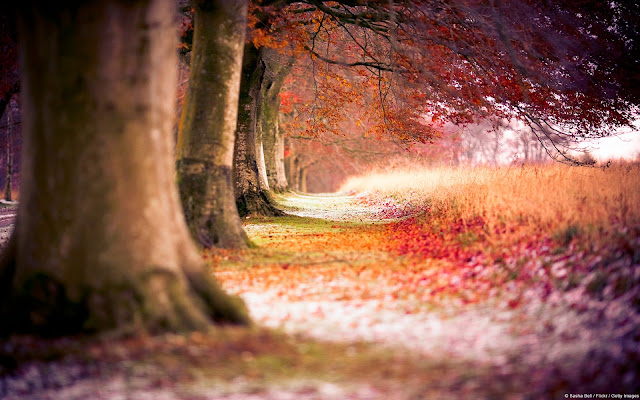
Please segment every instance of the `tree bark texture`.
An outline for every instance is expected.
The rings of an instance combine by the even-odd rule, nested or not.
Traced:
[[[16,226],[0,265],[0,332],[32,332],[51,335],[103,331],[130,333],[206,329],[215,321],[249,323],[243,304],[223,292],[202,261],[185,224],[174,179],[172,147],[172,120],[175,98],[176,39],[174,31],[175,3],[171,0],[98,0],[81,2],[22,3],[18,12],[24,105],[24,137],[21,196]]]
[[[264,164],[264,159],[261,155],[262,141],[257,137],[258,115],[258,101],[265,70],[265,66],[261,59],[259,51],[251,44],[247,44],[243,61],[238,120],[234,161],[234,171],[236,200],[238,209],[241,216],[252,215],[271,216],[283,214],[274,205],[269,193],[269,189],[266,179],[266,173],[264,179],[260,178],[260,163]]]
[[[279,122],[280,100],[279,94],[282,88],[285,79],[291,70],[293,59],[280,54],[274,49],[262,48],[261,52],[265,68],[264,78],[260,90],[258,116],[260,123],[258,128],[261,132],[262,141],[264,149],[264,156],[266,171],[269,187],[276,192],[282,192],[288,189],[284,163],[284,134],[280,129]]]
[[[195,0],[194,35],[189,85],[178,134],[177,157],[178,184],[188,226],[198,242],[205,247],[242,248],[248,246],[248,239],[242,227],[235,200],[233,181],[233,158],[240,82],[247,13],[247,1],[211,0]]]
[[[12,201],[12,188],[13,166],[12,142],[11,127],[12,123],[11,114],[12,113],[8,113],[7,118],[7,125],[6,150],[7,154],[6,177],[5,186],[4,199],[8,201]]]
[[[286,141],[285,145],[289,150],[289,155],[284,159],[285,167],[285,172],[287,177],[287,181],[290,189],[295,190],[299,189],[298,183],[299,181],[298,177],[299,167],[299,158],[295,150],[294,142],[290,139],[285,139]]]
[[[304,193],[308,192],[307,191],[307,167],[301,167],[299,168],[298,177],[298,191]]]
[[[297,174],[298,170],[297,166],[298,162],[297,158],[294,154],[290,156],[285,158],[285,171],[287,176],[287,180],[289,187],[293,190],[298,190],[298,178]]]
[[[12,83],[8,90],[4,92],[0,98],[0,119],[3,115],[9,105],[14,94],[19,93],[20,89],[20,81]]]

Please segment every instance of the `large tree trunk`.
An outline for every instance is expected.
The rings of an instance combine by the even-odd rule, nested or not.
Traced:
[[[266,171],[269,187],[276,192],[281,192],[288,189],[284,161],[284,134],[280,129],[279,121],[280,101],[279,94],[285,79],[292,67],[293,59],[283,60],[284,56],[274,49],[262,48],[261,53],[266,67],[260,93],[259,119],[264,150],[264,156]]]
[[[259,51],[251,44],[247,44],[243,61],[238,120],[234,161],[236,202],[241,216],[252,215],[272,216],[283,214],[274,205],[270,197],[266,180],[266,175],[261,179],[259,163],[265,164],[261,153],[262,143],[258,137],[258,103],[262,82],[264,78],[265,66],[261,59]]]
[[[246,23],[247,5],[246,1],[200,0],[195,2],[195,20],[190,79],[178,135],[177,156],[178,183],[187,223],[194,237],[205,247],[241,248],[248,246],[248,239],[242,227],[235,200],[233,181],[233,160],[240,80]]]
[[[175,331],[207,328],[213,321],[249,322],[243,305],[222,292],[200,257],[185,224],[174,180],[171,131],[175,96],[176,40],[174,30],[174,2],[170,0],[96,0],[81,2],[54,2],[20,6],[19,19],[24,111],[24,138],[21,195],[16,227],[0,266],[1,330],[6,332],[33,332],[56,335],[82,331]]]

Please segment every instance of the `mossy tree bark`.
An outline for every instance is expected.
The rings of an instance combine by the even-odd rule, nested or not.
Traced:
[[[0,265],[0,329],[3,333],[26,332],[57,335],[86,331],[153,332],[206,329],[215,321],[249,323],[243,304],[223,292],[201,259],[185,224],[174,179],[171,130],[175,97],[176,39],[174,31],[175,3],[171,0],[97,0],[80,2],[23,2],[18,10],[24,106],[24,136],[21,196],[16,226]]]
[[[266,171],[269,187],[276,192],[281,192],[289,189],[285,172],[284,157],[284,134],[280,129],[279,119],[280,107],[280,92],[285,80],[291,69],[294,59],[281,54],[276,50],[265,47],[261,49],[262,58],[265,66],[264,78],[261,87],[260,94],[259,115],[258,115],[263,146]]]
[[[247,1],[207,0],[194,0],[195,14],[194,34],[189,86],[179,128],[177,150],[177,163],[178,183],[187,223],[194,237],[205,247],[243,248],[249,244],[241,223],[234,196],[233,167],[234,144],[238,110],[238,102],[247,13]]]
[[[249,42],[245,47],[240,88],[240,98],[238,110],[238,120],[234,161],[234,171],[236,200],[238,209],[241,216],[252,215],[273,216],[283,214],[274,205],[269,193],[269,187],[265,176],[261,179],[261,170],[264,171],[264,158],[262,154],[262,141],[259,136],[258,125],[258,107],[260,96],[260,89],[264,79],[265,65],[261,58],[260,51]]]

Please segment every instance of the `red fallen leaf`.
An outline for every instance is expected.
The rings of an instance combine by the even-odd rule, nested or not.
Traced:
[[[514,299],[512,299],[508,301],[507,305],[511,308],[517,308],[520,303],[520,299],[518,298]]]

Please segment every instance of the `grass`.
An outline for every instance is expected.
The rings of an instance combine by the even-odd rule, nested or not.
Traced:
[[[268,244],[272,242],[276,239],[287,237],[305,237],[312,236],[319,233],[328,233],[337,232],[344,228],[344,225],[338,225],[334,222],[318,218],[302,217],[290,215],[279,217],[273,217],[259,218],[251,220],[250,226],[245,226],[251,235],[253,242],[259,246]],[[358,225],[354,222],[353,225]]]
[[[471,221],[479,217],[483,219],[489,239],[499,236],[498,232],[516,227],[521,234],[528,235],[540,233],[555,235],[558,240],[566,245],[577,237],[593,242],[607,240],[613,231],[640,227],[640,163],[619,163],[606,168],[577,168],[559,164],[535,166],[510,167],[448,168],[422,169],[373,173],[347,181],[341,191],[373,192],[379,196],[392,198],[401,203],[417,204],[429,209],[429,218],[437,217],[444,225],[459,218],[464,222]],[[602,233],[609,235],[603,239]]]

